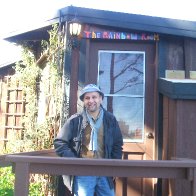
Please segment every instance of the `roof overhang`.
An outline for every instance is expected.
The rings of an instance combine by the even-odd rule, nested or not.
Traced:
[[[81,22],[86,24],[106,26],[112,28],[125,29],[128,31],[141,31],[157,33],[161,34],[181,36],[188,37],[196,38],[196,22],[182,20],[172,19],[157,17],[141,15],[124,13],[108,11],[77,7],[69,6],[59,10],[48,20],[36,27],[32,27],[31,29],[27,29],[19,32],[13,32],[8,36],[3,39],[12,42],[23,40],[27,40],[31,41],[36,40],[47,39],[48,35],[47,30],[49,30],[52,24],[62,22],[69,21],[76,16]]]

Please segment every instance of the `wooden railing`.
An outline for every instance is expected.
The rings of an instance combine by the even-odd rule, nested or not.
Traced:
[[[47,174],[60,175],[64,174],[69,175],[99,175],[121,177],[131,177],[173,179],[185,179],[191,182],[191,189],[192,196],[196,196],[196,160],[178,159],[180,160],[159,160],[155,161],[143,160],[129,160],[95,159],[86,159],[64,158],[56,157],[53,151],[41,151],[37,152],[16,154],[1,156],[0,161],[4,165],[12,163],[14,167],[15,175],[15,183],[14,192],[15,196],[28,196],[29,190],[29,173]]]

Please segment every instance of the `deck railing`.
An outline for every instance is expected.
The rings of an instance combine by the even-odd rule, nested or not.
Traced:
[[[63,175],[61,174],[70,175],[91,175],[123,177],[130,177],[151,178],[174,179],[185,179],[191,181],[191,190],[192,196],[196,196],[196,160],[181,159],[177,160],[157,160],[153,161],[147,160],[131,160],[93,159],[86,159],[64,158],[56,157],[52,150],[48,150],[44,151],[35,152],[27,153],[23,153],[1,156],[0,161],[0,165],[4,166],[8,165],[13,164],[15,173],[15,179],[14,196],[28,196],[29,190],[29,174],[32,173],[44,174]]]

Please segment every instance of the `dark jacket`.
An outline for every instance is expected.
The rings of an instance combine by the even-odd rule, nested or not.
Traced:
[[[75,114],[69,118],[60,131],[54,141],[54,144],[55,150],[58,156],[65,157],[80,157],[81,146],[82,142],[82,135],[86,126],[87,126],[88,122],[86,118],[86,114],[82,113]],[[104,141],[104,157],[108,159],[121,159],[122,157],[122,149],[123,141],[121,131],[120,129],[117,121],[113,114],[110,113],[103,109],[104,111],[103,121]],[[111,178],[108,178],[110,186],[112,187],[113,185]]]

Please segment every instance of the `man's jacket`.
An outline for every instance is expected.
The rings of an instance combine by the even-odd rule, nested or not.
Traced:
[[[82,135],[88,123],[86,116],[83,111],[82,113],[75,114],[69,118],[60,131],[54,141],[54,145],[55,149],[57,155],[61,157],[74,157],[79,158],[80,156],[81,149],[82,143]],[[121,132],[117,121],[115,117],[104,109],[103,121],[104,143],[104,157],[107,159],[121,159],[122,157],[122,149],[123,141]],[[109,179],[108,177],[109,183],[112,187],[113,182],[112,184],[110,177]]]

